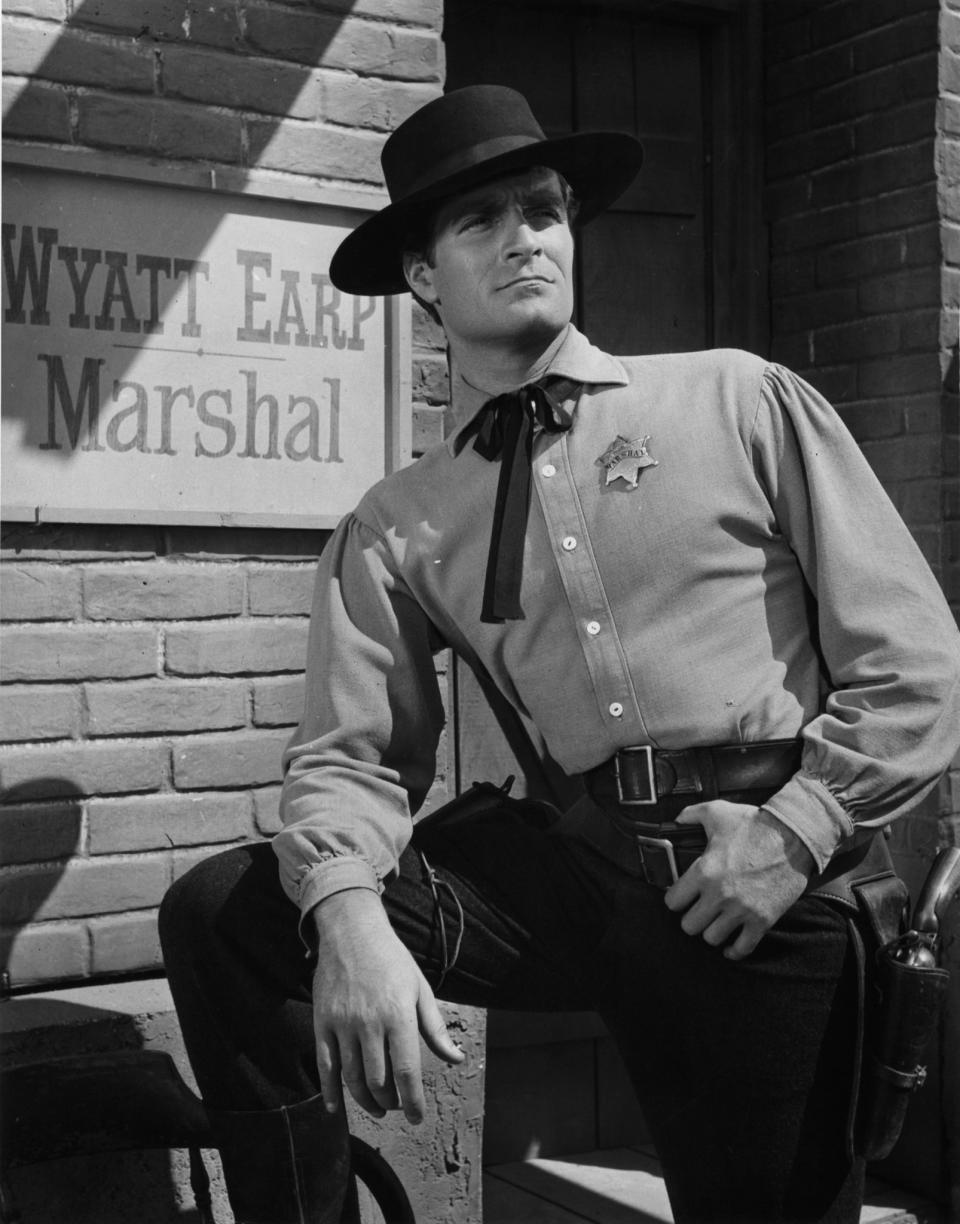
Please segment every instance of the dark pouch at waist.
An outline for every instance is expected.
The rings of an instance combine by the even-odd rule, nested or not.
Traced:
[[[543,801],[523,798],[510,798],[510,792],[515,778],[511,775],[499,786],[490,782],[475,782],[465,791],[417,821],[413,833],[413,844],[420,849],[434,835],[440,831],[451,833],[462,824],[503,812],[513,813],[528,823],[546,829],[558,820],[560,813],[550,804]]]

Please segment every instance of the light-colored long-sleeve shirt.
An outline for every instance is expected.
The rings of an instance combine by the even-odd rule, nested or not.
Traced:
[[[523,619],[496,625],[480,623],[482,588],[499,467],[452,438],[375,486],[335,531],[320,560],[309,643],[305,715],[285,754],[282,830],[274,839],[285,890],[304,912],[342,888],[382,888],[412,832],[412,817],[432,781],[443,714],[432,655],[447,646],[489,675],[507,700],[536,727],[549,753],[568,774],[580,774],[628,744],[675,748],[803,737],[802,767],[765,806],[806,844],[821,869],[857,826],[879,827],[906,811],[935,784],[960,742],[960,636],[934,576],[849,433],[820,395],[787,370],[736,350],[617,359],[600,352],[571,326],[545,384],[572,423],[568,433],[537,436],[522,585]],[[619,435],[630,441],[646,438],[650,458],[636,485],[608,474],[598,460]],[[463,428],[486,398],[461,382],[456,395]]]

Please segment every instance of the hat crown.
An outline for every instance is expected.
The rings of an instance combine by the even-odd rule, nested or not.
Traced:
[[[515,90],[503,86],[481,85],[465,87],[441,96],[421,108],[399,126],[385,142],[381,159],[386,183],[392,202],[396,203],[482,161],[506,152],[545,140],[544,133],[533,115],[525,98]]]

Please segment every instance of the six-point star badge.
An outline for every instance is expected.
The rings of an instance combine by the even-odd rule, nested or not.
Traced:
[[[623,479],[630,488],[636,488],[643,469],[650,466],[656,466],[659,462],[649,455],[646,445],[650,438],[650,434],[631,441],[619,434],[615,440],[595,462],[607,469],[606,481],[608,485],[617,478]]]

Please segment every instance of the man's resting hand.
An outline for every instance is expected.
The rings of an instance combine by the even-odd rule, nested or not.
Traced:
[[[329,897],[313,910],[318,936],[318,961],[313,980],[314,1027],[321,1092],[331,1112],[341,1104],[341,1078],[358,1104],[377,1118],[388,1110],[402,1108],[408,1122],[421,1123],[425,1109],[418,1030],[433,1053],[453,1065],[465,1057],[450,1038],[430,987],[410,953],[393,931],[378,895],[368,889],[352,889]]]
[[[752,952],[766,932],[804,892],[816,865],[810,852],[793,832],[763,809],[719,800],[686,807],[678,818],[678,823],[703,825],[708,845],[702,856],[668,890],[665,897],[668,908],[683,915],[680,926],[690,935],[701,934],[706,942],[717,947],[731,941],[723,955],[737,961]]]

